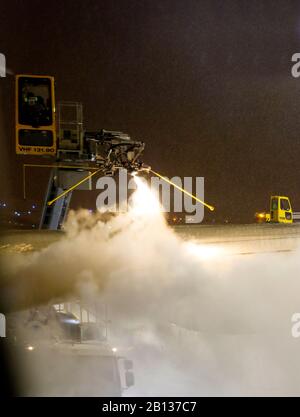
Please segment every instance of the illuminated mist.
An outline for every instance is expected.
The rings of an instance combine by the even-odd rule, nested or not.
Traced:
[[[66,237],[39,252],[28,255],[16,255],[14,262],[8,262],[6,268],[9,273],[36,276],[41,284],[49,282],[54,275],[58,280],[67,280],[72,283],[73,291],[87,298],[92,296],[107,304],[110,323],[109,335],[112,346],[116,346],[120,353],[133,360],[136,384],[124,394],[129,395],[291,395],[300,393],[300,364],[297,356],[300,346],[300,341],[291,337],[291,315],[300,310],[299,251],[288,254],[264,254],[249,256],[229,256],[220,248],[209,248],[200,242],[180,239],[166,223],[159,209],[159,205],[147,187],[140,179],[136,178],[138,187],[132,198],[132,206],[128,213],[116,216],[105,222],[97,215],[93,216],[85,211],[70,213],[66,226]]]

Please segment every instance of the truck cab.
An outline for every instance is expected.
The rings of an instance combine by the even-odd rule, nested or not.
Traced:
[[[293,223],[293,214],[292,209],[289,198],[285,196],[271,196],[270,203],[270,222],[273,223]]]

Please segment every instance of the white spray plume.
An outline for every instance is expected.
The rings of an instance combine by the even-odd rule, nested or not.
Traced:
[[[11,272],[37,275],[42,285],[54,275],[59,279],[72,281],[75,288],[86,297],[92,295],[108,305],[111,324],[109,332],[113,344],[125,352],[135,362],[136,384],[126,395],[288,395],[299,394],[300,378],[300,365],[297,359],[300,343],[291,336],[291,315],[300,309],[299,250],[289,254],[266,254],[244,257],[225,256],[221,249],[212,250],[200,242],[181,240],[166,223],[147,187],[138,181],[138,190],[134,193],[132,207],[128,213],[116,216],[105,222],[99,216],[83,211],[70,213],[66,226],[66,236],[40,252],[21,257],[12,265],[6,265]]]

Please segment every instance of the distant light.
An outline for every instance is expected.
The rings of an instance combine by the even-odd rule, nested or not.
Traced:
[[[32,351],[34,350],[34,347],[33,346],[29,346],[28,345],[27,350]]]
[[[63,321],[63,323],[72,324],[80,324],[80,321],[78,319],[72,318],[65,318],[61,321]]]
[[[36,205],[32,205],[32,209],[35,209],[36,207]]]
[[[31,213],[31,211],[28,211],[29,216]]]
[[[113,347],[112,350],[113,353],[116,353],[117,352],[117,348],[115,347]]]
[[[2,207],[3,205],[3,207],[7,207],[6,203],[3,203]]]

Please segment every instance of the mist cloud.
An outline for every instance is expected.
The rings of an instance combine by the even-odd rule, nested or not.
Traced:
[[[95,297],[108,305],[110,324],[109,331],[111,342],[135,362],[136,384],[126,395],[288,395],[299,394],[300,366],[297,356],[300,341],[291,337],[291,315],[300,309],[299,250],[290,253],[253,255],[246,257],[229,255],[221,250],[209,255],[202,243],[178,237],[158,212],[144,216],[134,208],[128,213],[104,219],[99,215],[92,215],[86,211],[71,212],[68,219],[64,238],[39,252],[25,255],[15,255],[14,262],[8,261],[5,268],[9,274],[36,277],[41,286],[46,285],[55,277],[55,282],[65,282],[70,294],[79,294],[86,299]]]

